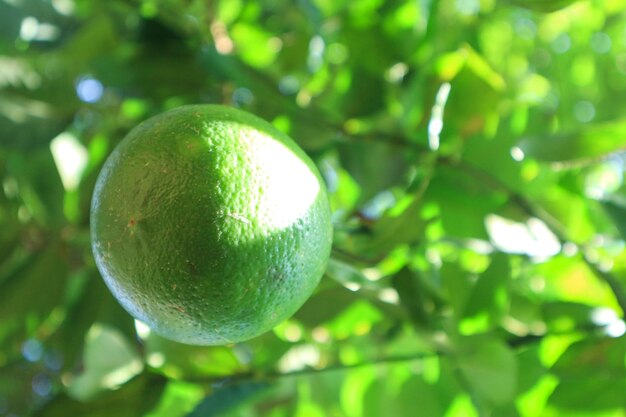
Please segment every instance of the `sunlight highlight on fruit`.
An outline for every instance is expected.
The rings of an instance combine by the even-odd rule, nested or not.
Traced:
[[[317,197],[320,190],[320,185],[318,180],[311,170],[298,159],[293,158],[293,152],[284,145],[263,133],[244,130],[241,137],[247,153],[250,157],[249,163],[258,167],[262,170],[265,180],[264,184],[256,190],[259,208],[249,207],[252,211],[256,210],[260,215],[258,219],[259,226],[272,230],[281,230],[291,226],[306,213]],[[290,194],[286,197],[285,190],[290,190]]]

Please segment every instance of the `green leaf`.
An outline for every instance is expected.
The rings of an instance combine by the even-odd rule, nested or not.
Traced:
[[[31,99],[17,93],[1,91],[0,100],[0,130],[3,136],[0,140],[4,146],[16,148],[22,152],[36,148],[45,149],[52,139],[64,130],[71,121],[71,112],[62,107],[58,107],[51,103],[40,99]]]
[[[40,252],[36,253],[25,267],[17,269],[13,274],[5,278],[0,285],[0,341],[9,334],[21,339],[26,338],[28,327],[34,323],[38,326],[47,318],[55,307],[62,303],[65,295],[67,276],[67,265],[61,254],[61,247],[53,243]]]
[[[597,375],[590,375],[587,377],[578,379],[574,381],[562,381],[555,389],[549,399],[549,404],[561,410],[574,410],[580,412],[584,410],[589,411],[609,410],[618,408],[623,410],[626,406],[626,402],[623,398],[623,393],[626,392],[626,383],[624,383],[624,377],[616,377]]]
[[[371,241],[368,243],[375,248],[378,253],[383,253],[391,251],[399,246],[407,244],[412,245],[418,243],[423,237],[424,231],[427,221],[422,218],[421,213],[422,205],[421,196],[415,195],[407,195],[394,206],[385,212],[384,216],[377,221],[373,227]],[[367,252],[367,247],[362,249]]]
[[[79,284],[83,287],[75,290],[74,298],[66,303],[66,317],[50,340],[50,344],[61,353],[64,359],[63,364],[63,370],[69,370],[74,369],[82,353],[85,342],[85,336],[95,321],[104,322],[110,310],[118,311],[122,310],[117,301],[113,297],[98,273],[93,270],[90,270],[83,275],[72,276],[73,285]],[[134,328],[128,333],[128,326],[118,326],[109,319],[107,325],[123,330],[126,336],[134,337]],[[132,325],[132,320],[124,310],[122,316]],[[78,280],[84,280],[87,282],[79,283]]]
[[[13,40],[19,34],[21,21],[25,16],[25,11],[19,9],[8,3],[4,2],[0,4],[0,35],[4,38]]]
[[[564,333],[571,332],[577,330],[588,331],[599,326],[592,321],[593,313],[598,307],[580,303],[561,301],[547,302],[541,305],[542,314],[545,322],[551,332]]]
[[[592,209],[594,203],[584,196],[582,192],[576,191],[572,192],[559,185],[555,185],[539,188],[528,193],[537,199],[537,203],[562,225],[568,230],[568,238],[576,242],[585,241],[592,238],[596,230],[594,218],[597,214]]]
[[[510,404],[510,405],[495,407],[492,412],[494,416],[503,417],[521,417],[521,416],[514,404]]]
[[[402,405],[397,401],[395,401],[395,394],[389,386],[388,381],[381,379],[376,379],[368,386],[363,395],[363,417],[376,417],[388,413],[387,415],[402,416],[400,406]]]
[[[426,291],[421,286],[419,278],[411,271],[405,267],[392,278],[392,284],[398,293],[402,304],[406,309],[413,322],[418,326],[423,327],[428,326],[429,322],[429,315],[426,309]]]
[[[473,289],[468,273],[460,268],[458,264],[449,262],[445,262],[441,267],[440,272],[442,283],[448,299],[448,303],[453,310],[454,315],[457,319],[461,319],[467,303],[467,301],[471,295]]]
[[[84,371],[74,379],[68,387],[67,391],[72,397],[82,401],[91,399],[104,390],[116,388],[141,372],[144,367],[138,353],[119,331],[96,323],[91,328],[87,335],[84,352]]]
[[[32,150],[28,155],[17,153],[12,155],[7,165],[9,174],[17,179],[20,197],[24,203],[30,215],[41,224],[49,226],[58,226],[64,223],[63,207],[64,189],[56,166],[50,150],[46,148]]]
[[[297,408],[295,413],[295,417],[325,417],[325,415],[322,407],[313,401],[301,400],[298,403]]]
[[[349,288],[352,286],[361,287],[366,287],[374,285],[368,280],[360,269],[347,262],[341,261],[335,258],[331,258],[328,263],[326,271],[327,275],[337,282]]]
[[[243,5],[241,0],[232,0],[234,1],[222,2],[217,3],[217,14],[221,22],[228,24],[235,20],[239,15],[241,11]]]
[[[9,405],[9,409],[18,410],[20,409],[29,410],[28,416],[33,408],[32,392],[33,390],[32,382],[36,372],[33,368],[26,365],[20,360],[8,365],[0,366],[0,401],[2,401],[6,412],[7,402]]]
[[[416,417],[416,410],[420,410],[417,415],[422,416],[443,416],[450,403],[458,392],[458,387],[442,378],[429,382],[422,374],[417,375],[413,374],[404,380],[402,370],[407,365],[401,364],[388,365],[385,377],[378,377],[369,384],[363,395],[363,417],[393,416],[404,417]],[[402,385],[397,385],[389,382],[402,379]]]
[[[626,239],[626,208],[620,204],[610,201],[602,201],[602,206],[612,220],[617,230],[623,239]]]
[[[334,0],[336,1],[330,0],[313,0],[312,2],[320,11],[329,16],[331,16],[339,12],[348,4],[347,0]]]
[[[217,389],[198,404],[198,406],[190,413],[185,417],[216,417],[232,411],[245,404],[250,402],[268,390],[272,386],[268,383],[264,382],[250,382],[246,383],[227,385]]]
[[[400,404],[402,407],[405,416],[415,416],[415,404],[419,404],[420,413],[425,416],[438,416],[443,415],[448,403],[451,398],[454,391],[453,387],[443,385],[440,381],[433,384],[427,382],[417,376],[412,376],[409,380],[404,383],[399,398],[401,399]]]
[[[505,0],[505,2],[521,7],[541,12],[553,12],[566,7],[581,0]]]
[[[159,370],[170,378],[201,377],[214,377],[225,376],[241,372],[244,368],[238,359],[233,348],[225,346],[191,346],[171,341],[160,336],[151,331],[145,342],[145,352],[148,364]]]
[[[470,388],[474,393],[489,404],[502,405],[513,400],[516,392],[518,365],[514,353],[500,340],[493,338],[480,336],[463,338],[458,341],[461,345],[462,350],[457,358],[459,368],[463,376],[467,381]]]
[[[351,336],[366,333],[377,323],[382,321],[384,317],[380,309],[376,308],[375,304],[364,299],[362,299],[353,303],[340,314],[335,317],[327,324],[327,328],[336,339],[346,339]]]
[[[258,26],[240,22],[233,26],[232,31],[232,37],[240,51],[241,57],[244,62],[254,67],[261,68],[268,66],[275,60],[278,50],[271,47],[272,38],[273,34],[266,32]]]
[[[587,339],[571,344],[553,366],[551,370],[561,381],[548,400],[550,404],[562,410],[606,410],[621,407],[626,407],[626,401],[623,395],[626,390],[626,365],[624,359],[626,355],[626,337],[617,338]]]
[[[368,366],[364,366],[348,371],[339,391],[340,395],[340,402],[343,413],[349,417],[358,417],[363,415],[364,400],[364,396],[368,388],[376,379],[376,371],[374,367]]]
[[[115,23],[110,15],[102,13],[103,14],[96,14],[83,25],[73,35],[70,39],[58,53],[61,55],[54,58],[70,61],[74,64],[65,69],[72,78],[82,72],[91,66],[93,60],[100,58],[102,54],[119,44],[119,40],[116,30]]]
[[[453,169],[455,167],[439,164],[435,175],[426,193],[425,200],[435,202],[439,208],[441,220],[446,236],[461,238],[469,238],[490,240],[485,226],[485,217],[489,214],[497,212],[506,203],[507,197],[500,192],[491,190],[481,181],[472,178],[464,172]]]
[[[532,388],[547,374],[547,371],[541,362],[540,353],[540,347],[538,343],[536,345],[521,349],[516,353],[518,365],[518,373],[517,388],[518,394],[523,393]]]
[[[465,45],[456,51],[441,56],[435,64],[435,71],[440,81],[449,82],[451,87],[449,95],[445,104],[445,109],[443,114],[444,132],[451,130],[464,136],[474,134],[482,131],[489,116],[495,113],[505,89],[505,82],[501,75],[496,72],[486,60],[469,45]],[[469,95],[475,98],[468,101]]]
[[[626,149],[626,121],[621,120],[611,122],[585,126],[571,132],[551,135],[529,136],[521,140],[517,145],[526,157],[545,162],[569,162],[588,163],[610,154]]]
[[[389,256],[392,251],[404,245],[416,245],[422,240],[427,222],[421,215],[422,202],[420,197],[415,195],[406,195],[385,211],[383,215],[369,228],[363,228],[358,232],[351,235],[345,245],[349,251],[357,254],[365,259],[381,260]]]
[[[182,381],[169,380],[161,397],[155,408],[148,413],[145,417],[182,417],[186,415],[194,409],[204,396],[204,390],[201,386]]]
[[[567,302],[573,302],[598,307],[608,307],[619,311],[615,296],[608,285],[603,281],[597,279],[593,272],[580,256],[568,257],[560,254],[547,261],[533,267],[533,274],[540,277],[550,278],[541,281],[546,284],[537,293],[541,294],[544,302],[548,300],[557,300]]]
[[[380,140],[375,142],[355,141],[339,147],[341,162],[343,166],[359,185],[361,191],[360,202],[367,202],[379,193],[393,186],[401,183],[407,174],[408,165],[406,155],[398,147]]]
[[[521,163],[511,157],[511,149],[517,145],[518,138],[507,131],[503,132],[499,131],[495,137],[491,138],[482,135],[474,137],[464,144],[462,156],[464,168],[478,174],[477,179],[480,179],[482,175],[488,174],[492,177],[497,178],[500,182],[509,186],[515,190],[521,190],[524,194],[527,190],[527,182],[522,174],[524,167],[535,161]]]
[[[495,326],[505,314],[508,307],[509,299],[508,289],[511,276],[511,272],[509,262],[509,257],[502,253],[498,253],[492,256],[491,263],[486,271],[479,276],[469,297],[466,304],[462,315],[464,320],[470,319],[483,316],[489,328]]]
[[[298,320],[307,326],[313,328],[334,318],[347,308],[354,302],[360,299],[358,294],[349,290],[342,286],[337,286],[317,293],[306,302],[294,316]]]
[[[128,382],[117,391],[107,392],[90,402],[81,402],[64,395],[57,396],[34,413],[34,417],[108,417],[112,416],[121,417],[133,417],[142,416],[154,407],[160,398],[166,383],[165,379],[157,375],[143,374]]]

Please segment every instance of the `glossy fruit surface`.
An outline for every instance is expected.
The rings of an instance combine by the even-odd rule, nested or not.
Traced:
[[[129,313],[165,337],[184,343],[206,345],[240,342],[266,332],[294,313],[311,295],[324,272],[331,248],[332,232],[328,199],[324,184],[315,165],[291,139],[268,123],[246,112],[218,105],[197,105],[181,107],[152,118],[133,129],[108,158],[99,176],[92,199],[91,216],[92,248],[98,268],[110,290]]]

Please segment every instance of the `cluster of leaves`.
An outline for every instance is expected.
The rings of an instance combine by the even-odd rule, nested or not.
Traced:
[[[67,416],[376,416],[625,416],[626,368],[625,294],[626,187],[624,183],[626,132],[626,0],[513,0],[302,0],[234,0],[209,2],[202,0],[0,0],[0,259],[0,415]],[[111,297],[95,269],[89,245],[88,208],[96,176],[106,156],[132,126],[152,115],[184,103],[225,103],[254,112],[290,134],[319,164],[331,191],[336,232],[332,259],[318,291],[293,318],[262,337],[233,346],[203,348],[180,345],[160,338],[132,320]]]

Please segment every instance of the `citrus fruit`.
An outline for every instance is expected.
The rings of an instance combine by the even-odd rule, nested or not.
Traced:
[[[331,248],[332,230],[327,192],[316,166],[290,138],[263,120],[243,111],[216,105],[193,105],[178,108],[149,119],[132,130],[114,150],[105,163],[96,183],[91,208],[91,228],[92,248],[98,269],[112,293],[129,313],[164,337],[187,344],[210,345],[244,341],[267,331],[293,314],[313,292],[324,272]]]

